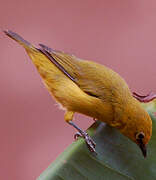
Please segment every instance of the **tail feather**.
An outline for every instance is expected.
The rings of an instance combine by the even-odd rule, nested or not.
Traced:
[[[34,63],[34,64],[38,66],[38,60],[40,59],[39,56],[43,55],[47,57],[47,59],[48,59],[61,71],[69,78],[74,82],[76,82],[75,78],[70,74],[66,68],[59,63],[52,55],[54,52],[54,54],[60,52],[56,50],[54,50],[42,44],[40,44],[38,45],[42,48],[36,48],[30,43],[24,39],[19,35],[16,33],[9,30],[4,30],[3,32],[8,36],[23,46],[26,50],[28,54]]]
[[[27,49],[30,48],[28,49],[32,48],[35,49],[32,44],[22,38],[21,36],[16,33],[9,30],[4,30],[3,32],[8,36],[20,44],[25,48]]]

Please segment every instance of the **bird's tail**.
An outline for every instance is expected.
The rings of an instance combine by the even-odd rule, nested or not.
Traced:
[[[17,42],[25,48],[25,49],[30,51],[31,50],[37,50],[32,44],[25,40],[20,36],[16,33],[9,30],[4,30],[3,32],[8,36]]]
[[[39,44],[41,48],[37,48],[35,47],[30,43],[24,39],[19,35],[16,33],[9,30],[5,30],[4,33],[12,39],[14,40],[24,47],[27,53],[31,59],[34,65],[35,65],[39,72],[42,77],[45,77],[45,72],[47,75],[50,71],[52,73],[53,71],[53,77],[58,76],[56,75],[62,73],[65,75],[74,82],[76,82],[74,76],[73,69],[75,69],[76,68],[74,64],[73,62],[72,64],[72,56],[58,51],[53,50],[50,48],[42,44]],[[70,63],[70,67],[69,65]],[[74,68],[71,68],[72,67]]]
[[[65,74],[67,76],[73,81],[72,76],[70,76],[63,66],[56,61],[58,60],[54,58],[51,54],[52,49],[47,47],[47,46],[40,44],[40,47],[42,48],[37,48],[35,47],[30,43],[24,39],[19,35],[16,33],[9,30],[4,30],[3,32],[12,39],[14,40],[24,47],[26,51],[33,63],[36,67],[38,71],[43,78],[44,80],[47,76],[48,78],[50,77],[54,79],[55,79],[55,77],[61,74],[61,75]]]

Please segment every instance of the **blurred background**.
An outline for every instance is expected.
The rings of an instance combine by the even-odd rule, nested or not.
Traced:
[[[26,39],[34,44],[43,43],[55,49],[62,50],[73,54],[81,58],[92,60],[103,64],[113,69],[121,75],[128,83],[132,90],[142,94],[146,94],[151,91],[156,92],[156,86],[155,82],[156,76],[156,11],[156,0],[117,0],[81,0],[77,1],[69,0],[64,1],[62,0],[39,0],[35,1],[29,0],[1,0],[0,13],[0,29],[9,29],[18,33]],[[0,151],[0,159],[1,179],[10,180],[32,180],[38,177],[43,170],[63,151],[73,140],[73,136],[76,131],[64,122],[64,112],[59,109],[44,86],[36,70],[25,52],[23,48],[0,32],[0,129],[0,140],[1,144]],[[90,118],[80,115],[76,115],[75,121],[81,127],[85,129],[94,122]]]

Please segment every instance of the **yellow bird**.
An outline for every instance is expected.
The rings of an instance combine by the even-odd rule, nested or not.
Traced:
[[[39,48],[37,48],[12,31],[7,30],[3,32],[23,46],[37,69],[50,93],[55,99],[59,103],[65,108],[65,121],[77,129],[86,142],[91,152],[95,152],[95,143],[86,132],[82,130],[72,121],[75,112],[86,115],[103,122],[119,130],[122,134],[126,136],[138,145],[141,149],[145,158],[146,156],[146,146],[150,139],[152,132],[152,122],[149,115],[142,107],[139,101],[143,102],[147,102],[155,98],[155,94],[150,94],[146,96],[141,96],[136,93],[132,94],[128,86],[122,77],[112,70],[104,66],[94,62],[80,59],[72,55],[67,54],[63,52],[51,49],[41,43]]]

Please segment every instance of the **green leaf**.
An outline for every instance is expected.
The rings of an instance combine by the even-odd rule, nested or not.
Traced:
[[[98,122],[94,123],[88,130],[88,132],[92,137],[96,143],[96,149],[98,156],[90,152],[89,151],[83,139],[81,138],[74,142],[53,162],[40,176],[37,180],[152,180],[156,179],[156,123],[156,116],[154,113],[156,110],[156,103],[154,102],[143,105],[145,109],[149,112],[153,122],[153,132],[152,137],[148,146],[148,155],[146,159],[143,156],[138,146],[118,132],[116,129],[112,128],[105,124]]]

